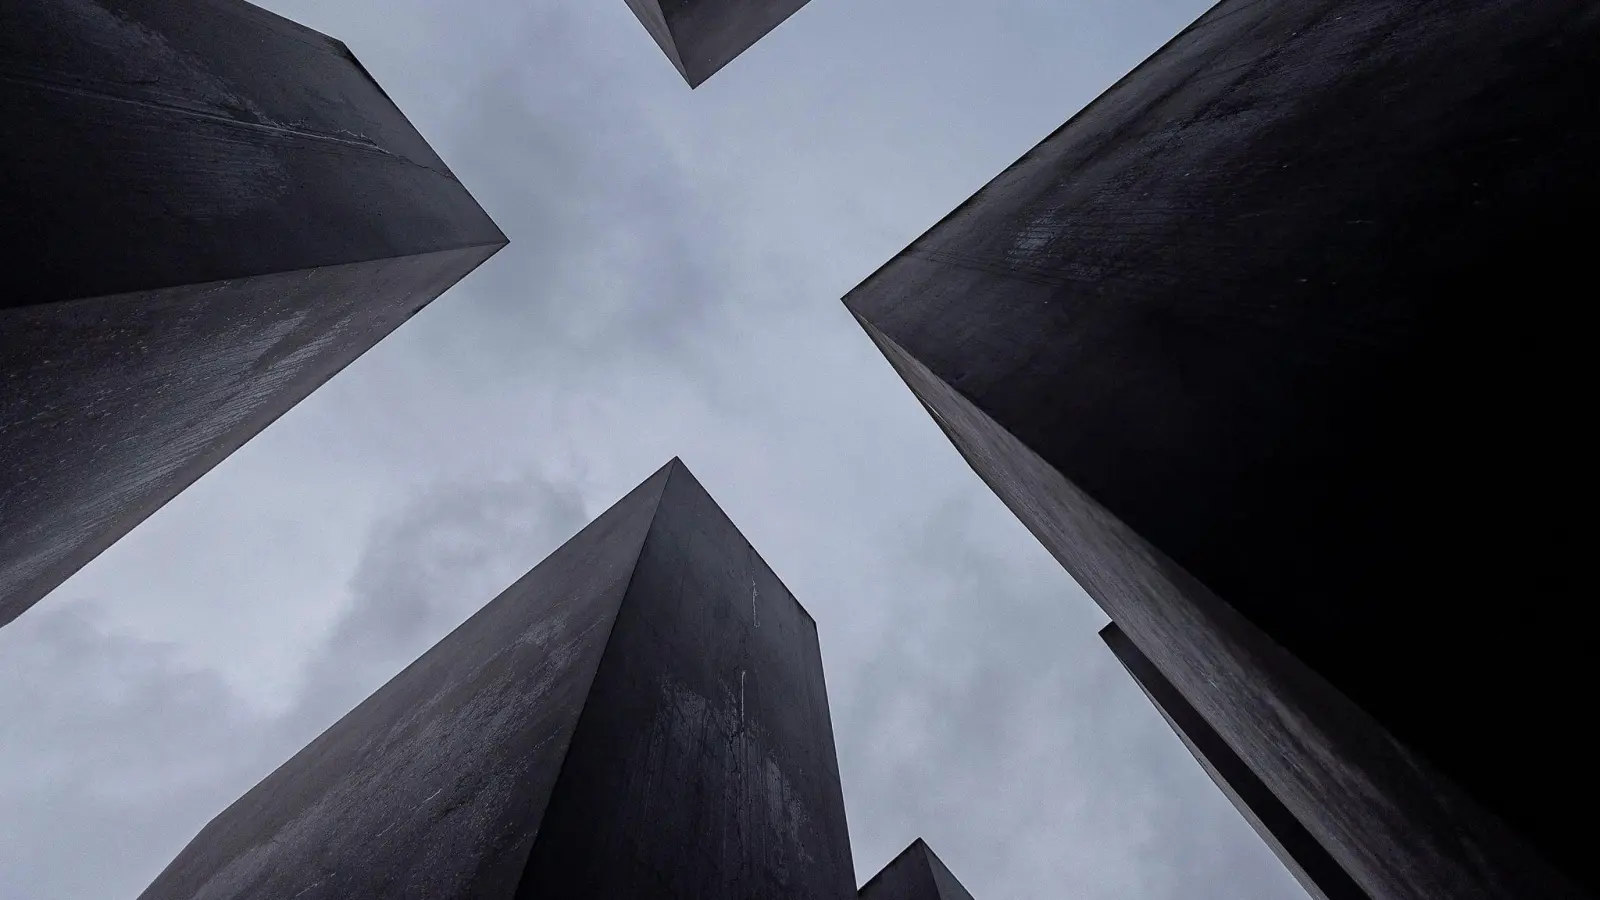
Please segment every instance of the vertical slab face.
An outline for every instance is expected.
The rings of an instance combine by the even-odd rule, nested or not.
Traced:
[[[938,888],[940,900],[975,900],[972,896],[955,877],[943,862],[926,843],[922,843],[922,848],[928,862],[935,884]]]
[[[692,88],[698,86],[805,5],[810,0],[626,0],[629,6]]]
[[[29,273],[0,298],[0,307],[23,306],[505,242],[495,225],[342,43],[238,0],[200,0],[179,5],[157,0],[40,0],[6,5],[0,16],[0,94],[10,124],[0,150],[8,176],[0,190],[0,207],[7,210],[1,246],[7,265]]]
[[[1311,896],[1320,900],[1369,900],[1352,879],[1187,701],[1145,655],[1113,623],[1100,632],[1102,638],[1203,768]]]
[[[858,896],[863,900],[941,900],[938,888],[926,859],[920,839],[909,846],[861,887]]]
[[[858,895],[861,900],[973,900],[972,896],[920,837],[861,888]]]
[[[1143,651],[1353,878],[1372,898],[1445,898],[1586,897],[1456,784],[1402,746],[1372,718],[1114,516],[894,343],[868,325],[868,331],[967,461]]]
[[[1220,4],[851,293],[846,302],[980,474],[1273,788],[1343,823],[1318,834],[1366,860],[1362,884],[1376,896],[1513,896],[1542,864],[1511,861],[1489,823],[1473,838],[1455,833],[1460,787],[1573,876],[1596,884],[1584,838],[1566,825],[1600,798],[1573,692],[1588,682],[1586,632],[1568,622],[1577,592],[1574,536],[1545,506],[1568,492],[1589,445],[1576,416],[1580,332],[1563,326],[1567,284],[1588,279],[1586,260],[1561,249],[1589,220],[1600,194],[1593,60],[1600,54],[1600,8],[1574,1],[1473,4],[1230,0]],[[1284,764],[1278,746],[1301,746],[1316,762]],[[1393,828],[1409,863],[1373,840]],[[1352,778],[1381,793],[1351,796]]]
[[[465,249],[0,311],[0,468],[0,625],[9,622],[412,315],[494,251],[490,247]]]
[[[0,298],[0,619],[11,619],[502,246],[504,237],[343,44],[236,0],[176,4],[146,0],[39,0],[0,8],[0,99],[9,125],[0,138],[0,257],[15,282]]]
[[[529,864],[518,900],[605,897],[691,897],[703,900],[763,900],[848,897],[854,891],[853,871],[815,624],[685,468],[678,466],[666,488]]]
[[[667,475],[663,468],[211,822],[143,894],[141,900],[492,900],[513,895],[590,690]]]

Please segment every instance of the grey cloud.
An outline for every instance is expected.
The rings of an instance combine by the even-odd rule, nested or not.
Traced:
[[[712,192],[698,190],[674,148],[675,138],[656,118],[641,112],[653,100],[670,106],[687,100],[664,83],[641,97],[635,70],[597,65],[587,55],[606,44],[605,19],[552,5],[522,19],[525,51],[512,53],[464,85],[455,125],[467,139],[459,142],[454,164],[495,186],[479,198],[519,249],[483,271],[460,296],[451,298],[458,328],[436,346],[439,360],[464,361],[483,376],[514,367],[519,378],[580,377],[620,365],[665,367],[691,377],[705,377],[702,349],[718,308],[729,302],[721,243],[729,230]]]
[[[1065,574],[1028,563],[1045,552],[1017,527],[1001,542],[983,520],[1001,511],[971,494],[945,503],[901,541],[894,571],[906,573],[883,602],[890,611],[860,669],[849,678],[856,690],[834,700],[858,869],[868,876],[915,836],[925,836],[977,897],[1225,897],[1250,900],[1299,896],[1299,888],[1210,783],[1095,636],[1103,617]]]
[[[173,823],[201,821],[216,810],[216,785],[237,783],[267,763],[270,725],[252,713],[216,674],[184,666],[173,659],[168,647],[104,632],[90,623],[92,611],[77,605],[31,613],[0,634],[0,721],[6,724],[0,762],[0,899],[132,897],[178,847],[173,842]]]
[[[240,696],[213,671],[184,664],[164,645],[116,634],[94,625],[96,603],[75,603],[31,613],[0,634],[0,721],[8,724],[0,756],[0,900],[134,897],[203,824],[580,528],[589,516],[573,487],[527,474],[488,482],[434,484],[374,529],[352,583],[353,602],[315,653],[293,701],[283,710],[264,710]]]
[[[514,480],[433,486],[377,528],[351,582],[354,600],[320,650],[310,661],[295,717],[320,731],[425,651],[579,529],[587,519],[581,495],[570,486],[553,484],[538,476],[526,475]]]

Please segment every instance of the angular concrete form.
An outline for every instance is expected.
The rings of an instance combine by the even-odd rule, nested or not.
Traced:
[[[859,891],[859,900],[974,900],[971,895],[922,839],[918,838],[882,870],[868,881]]]
[[[547,900],[607,897],[690,897],[702,900],[834,900],[852,893],[853,872],[815,624],[689,472],[674,459],[207,825],[142,895],[145,900],[395,900]]]
[[[1321,900],[1370,900],[1355,882],[1198,713],[1143,653],[1112,623],[1099,634],[1203,768],[1310,895]]]
[[[810,0],[626,0],[627,4],[692,89],[698,86],[805,5]]]
[[[1459,4],[1340,0],[1225,0],[1187,29],[849,294],[847,305],[968,461],[1274,793],[1375,899],[1572,897],[1548,863],[1592,889],[1598,879],[1581,822],[1600,799],[1584,714],[1595,681],[1576,520],[1560,508],[1585,479],[1593,444],[1584,419],[1588,330],[1572,327],[1571,286],[1592,280],[1587,254],[1569,249],[1600,207],[1599,6],[1577,0]]]
[[[31,0],[0,5],[0,173],[0,254],[9,282],[0,300],[0,625],[11,620],[505,244],[503,235],[343,44],[237,0]]]

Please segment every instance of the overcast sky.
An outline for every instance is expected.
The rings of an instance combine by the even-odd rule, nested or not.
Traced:
[[[869,877],[919,834],[980,900],[1301,900],[1301,891],[1182,747],[1095,635],[1105,617],[972,473],[846,313],[838,298],[1201,12],[1202,0],[817,0],[692,93],[620,0],[273,0],[262,5],[344,40],[512,239],[511,245],[0,634],[0,900],[132,900],[205,822],[673,455],[680,455],[819,623],[858,878]]]

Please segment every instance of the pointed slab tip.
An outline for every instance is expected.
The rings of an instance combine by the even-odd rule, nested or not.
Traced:
[[[810,0],[665,0],[625,0],[628,6],[691,88],[696,88],[804,6]]]
[[[858,900],[973,900],[972,896],[937,855],[922,837],[918,837],[892,861],[863,885],[858,892]]]
[[[655,515],[657,519],[680,513],[687,514],[696,509],[700,510],[697,514],[712,513],[728,521],[734,535],[742,542],[758,566],[771,569],[754,547],[742,535],[726,513],[680,457],[675,456],[652,475],[652,480],[658,477],[663,478],[660,498]],[[815,619],[798,599],[789,594],[789,603],[815,627]]]
[[[440,900],[672,896],[711,900],[817,900],[849,896],[854,878],[816,627],[676,456],[207,825],[141,896],[142,900],[389,900],[399,896]]]
[[[164,3],[147,0],[0,3],[0,101],[8,127],[0,132],[0,207],[7,222],[28,223],[0,240],[0,267],[18,276],[0,296],[0,625],[16,619],[130,530],[504,247],[508,239],[344,43],[240,0]]]

